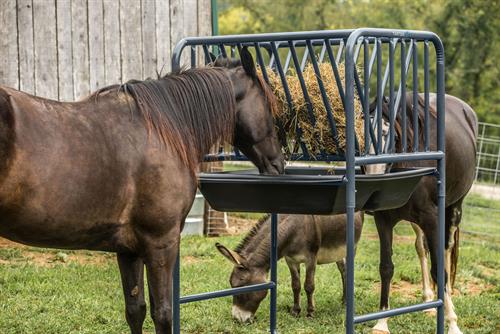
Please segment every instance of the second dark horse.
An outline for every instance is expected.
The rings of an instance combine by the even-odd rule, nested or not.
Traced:
[[[43,247],[99,250],[117,253],[126,304],[126,319],[133,334],[141,333],[146,313],[143,272],[146,266],[152,316],[157,334],[171,333],[172,320],[171,309],[172,273],[177,254],[183,222],[193,202],[197,186],[196,171],[203,157],[215,143],[226,140],[233,143],[254,162],[262,173],[278,174],[284,171],[284,160],[274,131],[272,109],[276,105],[268,88],[257,76],[253,59],[247,50],[243,48],[240,61],[221,59],[213,67],[188,70],[156,80],[136,81],[120,86],[108,87],[79,102],[63,103],[36,97],[5,87],[0,88],[0,235],[16,242]]]

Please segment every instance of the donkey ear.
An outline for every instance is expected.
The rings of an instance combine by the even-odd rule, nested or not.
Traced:
[[[248,75],[253,78],[256,78],[257,76],[254,59],[253,58],[247,47],[243,47],[240,54],[241,59],[241,63],[244,69],[247,74]]]
[[[242,266],[243,259],[242,258],[238,253],[229,249],[223,245],[219,243],[216,243],[215,245],[219,252],[230,261],[235,265]]]

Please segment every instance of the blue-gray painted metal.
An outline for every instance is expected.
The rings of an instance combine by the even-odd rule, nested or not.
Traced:
[[[277,272],[278,250],[278,243],[277,239],[278,235],[278,215],[274,213],[271,216],[271,241],[270,264],[270,271],[271,281],[273,285],[270,289],[270,333],[272,334],[276,333],[277,311]]]
[[[291,61],[299,73],[310,59],[314,67],[315,57],[313,46],[322,46],[320,60],[327,54],[339,88],[346,115],[346,150],[340,154],[329,154],[311,155],[302,144],[302,152],[292,153],[290,159],[297,160],[346,161],[346,172],[344,180],[346,189],[347,237],[347,250],[346,333],[353,334],[355,323],[437,307],[437,334],[444,333],[444,244],[445,228],[444,224],[445,192],[444,83],[444,50],[440,38],[432,32],[417,31],[361,28],[363,29],[223,36],[186,38],[180,41],[174,49],[171,68],[178,71],[183,48],[191,46],[192,56],[196,55],[193,49],[201,45],[206,58],[208,47],[217,47],[222,55],[226,54],[225,47],[254,46],[258,61],[263,71],[264,79],[268,79],[260,47],[265,48],[273,59],[273,65],[286,87],[286,72]],[[377,163],[392,163],[414,161],[419,160],[437,160],[438,220],[439,225],[437,272],[438,300],[431,302],[365,315],[355,316],[354,285],[354,223],[356,166]],[[414,128],[414,142],[411,152],[394,153],[394,121],[399,110],[404,121],[406,98],[406,80],[411,61],[413,66],[413,124],[418,127],[418,54],[417,45],[420,41],[424,43],[424,117],[429,120],[428,110],[429,98],[429,43],[433,44],[436,55],[437,123],[437,149],[431,152],[426,144],[422,152],[418,146],[418,128]],[[180,276],[178,262],[174,271],[173,305],[174,333],[179,333],[179,304],[266,289],[271,289],[270,330],[274,334],[276,330],[277,248],[277,215],[273,214],[271,222],[271,281],[260,285],[217,291],[180,298],[179,289]],[[377,149],[375,153],[356,151],[357,142],[354,130],[355,121],[354,110],[355,93],[360,98],[365,116],[368,111],[369,79],[377,59],[377,106],[373,124],[369,124],[369,138],[364,140]],[[385,87],[382,83],[389,80],[390,133],[391,151],[380,148],[382,111],[382,99]],[[394,97],[394,53],[398,42],[401,48],[399,91]],[[246,160],[239,152],[228,153],[222,152],[208,156],[209,160]],[[382,45],[389,44],[388,79],[382,80]],[[362,46],[364,46],[364,85],[362,85],[355,65]],[[340,83],[337,65],[343,57],[345,65],[345,84]],[[289,48],[285,63],[285,72],[281,65],[277,48]],[[300,64],[295,47],[304,47],[304,55]],[[404,126],[402,132],[404,145],[408,137]],[[332,48],[338,44],[337,56],[334,60]],[[291,102],[290,92],[285,89],[287,100]],[[374,45],[370,56],[369,45]],[[327,105],[328,97],[322,101]],[[427,132],[427,124],[422,131]],[[307,87],[303,93],[307,96]]]
[[[195,294],[183,297],[180,298],[180,304],[206,300],[211,299],[224,297],[236,295],[245,293],[254,292],[271,289],[275,287],[275,282],[267,282],[263,283],[234,288],[205,293]]]
[[[355,317],[353,321],[357,324],[362,323],[369,321],[405,314],[413,312],[418,312],[429,309],[437,308],[443,305],[443,303],[440,299],[436,301],[433,301],[409,306],[386,310]]]

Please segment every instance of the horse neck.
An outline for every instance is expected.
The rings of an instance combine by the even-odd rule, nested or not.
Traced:
[[[271,219],[266,219],[252,235],[252,231],[245,239],[245,242],[240,253],[242,255],[246,258],[248,263],[253,267],[264,268],[267,272],[270,267],[271,235]],[[280,220],[278,226],[278,233],[277,237],[278,247],[278,259],[282,257],[282,251],[288,237],[291,232],[288,225],[285,220]]]

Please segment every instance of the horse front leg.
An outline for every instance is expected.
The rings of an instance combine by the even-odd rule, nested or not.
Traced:
[[[380,257],[379,272],[381,279],[380,308],[381,310],[385,310],[389,309],[389,298],[391,281],[394,273],[394,265],[392,261],[393,228],[397,222],[386,219],[381,214],[377,213],[375,215],[375,220],[380,242]],[[384,318],[378,320],[372,330],[373,334],[385,334],[389,333],[388,322],[388,318]]]
[[[300,300],[301,287],[300,278],[300,264],[286,257],[286,262],[289,268],[291,276],[291,285],[293,293],[294,299],[294,304],[291,313],[294,316],[298,317],[301,311]]]
[[[425,237],[423,232],[417,224],[411,222],[411,225],[416,235],[415,246],[417,254],[419,258],[421,269],[422,278],[423,298],[424,302],[429,302],[434,300],[434,295],[433,288],[431,282],[430,273],[428,265],[428,251],[425,245]],[[429,309],[424,311],[430,314],[434,315],[437,311],[434,309]]]
[[[306,262],[306,275],[304,283],[304,289],[306,292],[308,306],[307,307],[307,317],[314,317],[315,305],[314,295],[315,285],[315,273],[317,262],[317,258],[316,254],[309,256]]]
[[[123,290],[125,299],[126,311],[126,319],[130,328],[131,334],[141,334],[143,324],[146,314],[146,307],[144,295],[144,264],[142,259],[136,255],[126,254],[117,254],[117,258],[121,276]]]
[[[171,233],[171,237],[163,237],[159,239],[152,239],[147,246],[147,249],[145,261],[150,295],[152,301],[151,314],[155,327],[156,334],[168,334],[172,333],[172,276],[177,256],[180,236],[179,233]]]

